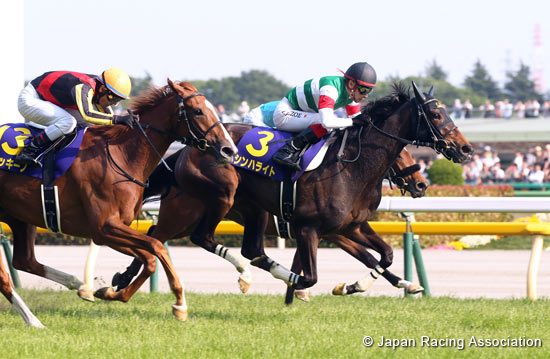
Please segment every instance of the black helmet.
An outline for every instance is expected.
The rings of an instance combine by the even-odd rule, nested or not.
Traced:
[[[350,66],[344,74],[346,78],[354,80],[361,86],[365,86],[371,88],[376,87],[376,72],[372,66],[365,62],[359,62]]]

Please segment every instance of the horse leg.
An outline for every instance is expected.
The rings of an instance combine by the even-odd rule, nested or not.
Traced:
[[[112,287],[105,287],[100,289],[93,294],[97,297],[106,300],[115,300],[124,302],[128,302],[144,283],[156,270],[156,258],[148,252],[144,250],[135,248],[115,246],[112,246],[113,249],[131,256],[134,256],[139,263],[144,263],[143,269],[135,279],[125,288],[115,292]],[[186,321],[188,316],[188,309],[184,294],[183,283],[182,286],[182,291],[183,301],[181,305],[173,304],[172,309],[173,314],[179,321]]]
[[[296,230],[297,250],[299,253],[303,272],[303,276],[295,276],[299,277],[296,283],[293,285],[295,289],[304,289],[312,286],[318,281],[317,270],[317,251],[319,243],[319,239],[316,228],[311,226],[301,226]]]
[[[224,246],[217,243],[214,239],[214,233],[218,223],[222,220],[233,204],[233,199],[223,202],[219,206],[217,204],[207,209],[190,237],[192,242],[208,251],[213,253],[233,264],[236,269],[240,274],[238,281],[241,292],[246,293],[250,287],[252,276],[248,260],[239,253]]]
[[[13,265],[15,269],[27,272],[56,282],[72,290],[77,289],[80,297],[88,301],[94,301],[91,290],[87,290],[87,286],[81,281],[73,275],[63,272],[51,267],[42,264],[36,260],[34,248],[34,244],[36,236],[36,227],[16,219],[10,216],[5,222],[9,225],[12,231],[14,247],[13,260]]]
[[[190,233],[190,230],[200,218],[204,210],[202,203],[192,198],[188,198],[184,193],[180,193],[173,189],[161,202],[159,212],[158,223],[149,228],[147,235],[157,239],[163,243],[171,239],[181,237]],[[113,276],[111,285],[117,287],[117,292],[127,287],[134,277],[138,274],[142,264],[136,257],[123,273],[117,273]]]
[[[294,297],[305,302],[310,302],[309,291],[308,289],[300,289],[298,290],[291,286],[288,286],[286,291],[285,300],[285,304],[291,305]],[[302,269],[300,260],[300,256],[298,250],[296,250],[294,255],[293,260],[291,267],[291,272],[296,273],[300,273]]]
[[[178,319],[183,320],[177,315],[177,311],[188,311],[183,294],[183,287],[175,270],[171,261],[167,250],[161,242],[154,238],[143,234],[131,228],[116,220],[105,223],[95,238],[94,236],[94,242],[99,245],[106,245],[118,251],[125,247],[135,249],[142,249],[156,256],[162,264],[165,271],[172,291],[176,297],[176,302],[173,306],[173,313]],[[147,271],[142,271],[140,280],[132,289],[127,288],[118,293],[121,293],[127,289],[128,297],[122,294],[125,299],[129,300],[130,298],[144,281],[152,274]],[[145,260],[149,258],[142,255],[141,259]]]
[[[366,277],[350,285],[346,285],[345,283],[341,283],[333,289],[333,295],[347,295],[368,290],[380,275],[390,282],[394,286],[398,288],[406,288],[408,293],[417,293],[424,290],[421,286],[404,280],[381,266],[382,262],[378,262],[366,249],[363,245],[357,242],[361,242],[365,243],[366,247],[374,249],[381,253],[387,253],[387,248],[391,249],[372,229],[368,224],[353,232],[350,236],[354,241],[341,235],[335,235],[327,236],[327,239],[336,244],[348,253],[363,263],[369,268],[373,269]],[[393,260],[393,254],[389,257]]]
[[[13,284],[9,276],[8,271],[4,263],[1,253],[0,254],[0,290],[7,300],[11,303],[13,307],[22,317],[28,326],[32,327],[41,328],[46,328],[35,315],[31,311],[21,298],[15,291]]]

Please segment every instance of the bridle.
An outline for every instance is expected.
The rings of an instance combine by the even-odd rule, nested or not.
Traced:
[[[143,135],[148,139],[148,138],[143,129],[150,129],[156,132],[171,136],[176,141],[188,146],[194,147],[203,152],[213,146],[207,142],[209,141],[205,138],[215,127],[222,124],[221,120],[217,121],[204,132],[193,122],[189,121],[186,110],[185,102],[193,97],[202,96],[206,96],[203,94],[198,92],[182,98],[178,93],[177,96],[177,105],[178,109],[177,116],[177,127],[175,133],[179,132],[179,128],[181,124],[185,124],[191,137],[179,136],[175,135],[174,133],[158,129],[147,124],[141,125],[134,116],[134,123],[140,128]],[[152,146],[151,142],[148,140],[151,146]]]
[[[189,121],[186,111],[185,102],[190,99],[197,96],[206,96],[198,92],[182,98],[178,93],[177,95],[177,103],[178,107],[177,118],[177,127],[175,133],[159,129],[147,124],[140,124],[139,117],[128,110],[129,114],[132,115],[132,124],[136,125],[151,147],[160,159],[169,172],[173,171],[164,160],[149,138],[144,129],[149,129],[154,131],[171,137],[182,144],[194,147],[203,152],[213,146],[208,143],[206,137],[211,130],[222,123],[220,119],[203,132],[194,122]],[[138,180],[118,165],[110,153],[108,142],[106,143],[107,153],[110,160],[118,170],[120,174],[132,182],[146,188],[148,187],[148,181],[144,183]],[[190,137],[178,136],[174,134],[179,132],[179,128],[183,122],[187,127]]]
[[[386,178],[390,181],[390,189],[393,182],[396,186],[396,187],[400,189],[402,195],[405,195],[406,191],[406,186],[410,185],[404,178],[415,173],[416,172],[420,171],[420,165],[416,164],[407,167],[397,172],[392,165],[388,171]]]

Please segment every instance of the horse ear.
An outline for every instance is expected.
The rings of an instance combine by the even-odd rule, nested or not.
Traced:
[[[176,92],[175,85],[175,83],[169,78],[167,78],[167,82],[171,89],[175,91],[173,92]]]
[[[426,102],[426,98],[424,95],[419,89],[414,81],[412,81],[413,91],[414,89],[415,96],[420,103],[424,104],[425,100]]]
[[[434,90],[434,86],[432,85],[428,92],[428,96],[429,95],[433,97]]]

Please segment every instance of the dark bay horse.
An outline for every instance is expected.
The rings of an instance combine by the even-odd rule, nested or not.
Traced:
[[[227,217],[245,225],[242,253],[247,258],[253,259],[252,264],[270,271],[274,276],[292,284],[298,289],[312,286],[316,281],[316,251],[319,238],[332,234],[345,236],[363,246],[374,247],[381,253],[381,259],[374,268],[382,274],[392,261],[392,250],[381,238],[374,233],[366,221],[372,211],[373,202],[378,204],[379,195],[373,196],[372,188],[377,188],[386,172],[407,143],[430,146],[457,162],[468,160],[473,150],[432,93],[423,94],[413,85],[415,97],[411,98],[402,86],[396,85],[394,94],[369,104],[355,121],[354,131],[357,144],[352,140],[347,149],[348,156],[357,160],[347,162],[339,161],[336,152],[342,140],[341,135],[319,168],[302,176],[298,182],[297,204],[291,222],[298,244],[304,276],[297,276],[262,254],[263,244],[263,234],[268,218],[262,210],[278,215],[278,183],[232,166],[215,167],[205,158],[198,157],[194,150],[184,151],[174,162],[178,191],[186,194],[187,204],[183,208],[178,201],[162,201],[158,225],[150,234],[164,241],[179,236],[171,227],[177,222],[177,229],[186,228],[192,230],[191,241],[229,260],[241,271],[245,272],[246,260],[213,241],[214,229],[220,220]],[[235,125],[227,127],[234,138],[240,138],[249,127]],[[244,209],[242,213],[227,212],[231,207]],[[220,179],[220,183],[212,183],[212,178]],[[242,201],[246,202],[245,207],[238,204]]]
[[[235,171],[231,165],[226,168],[209,166],[209,181],[198,183],[193,187],[188,188],[178,184],[182,181],[195,176],[188,173],[180,164],[185,163],[186,167],[190,163],[186,152],[195,150],[191,148],[183,148],[166,159],[167,163],[176,168],[176,172],[169,172],[165,166],[159,165],[149,178],[150,186],[144,193],[145,198],[164,194],[160,207],[160,211],[157,225],[151,228],[149,234],[164,242],[170,239],[183,237],[191,234],[196,226],[201,215],[208,209],[194,204],[190,207],[194,200],[194,194],[203,188],[214,190],[223,184],[227,176],[227,171]],[[387,177],[402,193],[409,192],[413,198],[424,196],[429,183],[419,172],[420,168],[407,150],[403,150],[391,167]],[[247,259],[243,258],[232,250],[219,245],[213,241],[205,241],[206,245],[198,244],[222,257],[232,263],[241,274],[238,281],[242,292],[246,292],[251,284],[251,274]],[[251,231],[246,230],[246,216],[250,210],[256,215],[263,211],[245,198],[243,198],[237,190],[234,204],[226,217],[245,226],[246,236],[250,237]],[[338,245],[367,266],[376,260],[370,256],[364,247],[342,236],[327,236],[327,240]],[[138,260],[134,260],[128,271],[122,274],[117,274],[113,282],[120,289],[126,287],[132,277],[139,271],[141,264]],[[411,293],[415,293],[422,289],[419,285],[404,281],[387,271],[383,275],[395,286],[400,288],[407,287]],[[234,137],[235,142],[239,140],[243,132],[251,128],[227,123],[227,129]],[[267,220],[265,234],[275,236],[279,234],[273,217],[266,212]],[[263,245],[252,252],[243,248],[243,254],[249,259],[265,256]],[[380,184],[372,190],[378,191],[381,199],[382,178]],[[295,261],[299,273],[299,261]],[[192,218],[197,218],[197,222],[192,222]],[[375,205],[374,211],[378,206],[379,200]],[[353,294],[351,289],[347,294]],[[265,233],[258,233],[255,237]]]
[[[108,300],[128,301],[146,279],[154,272],[156,265],[155,256],[159,258],[167,274],[176,302],[173,306],[173,314],[180,320],[187,320],[187,307],[182,286],[165,248],[160,241],[130,228],[129,224],[135,219],[141,207],[145,182],[171,143],[176,140],[197,147],[202,156],[207,152],[212,154],[212,162],[227,163],[236,152],[235,145],[217,116],[214,108],[192,84],[186,82],[176,83],[168,80],[168,85],[161,88],[153,88],[143,95],[131,100],[130,108],[141,118],[139,122],[135,121],[133,129],[120,126],[94,126],[87,129],[77,156],[69,170],[55,181],[59,194],[62,233],[91,239],[98,245],[106,245],[120,252],[136,258],[146,264],[141,274],[124,290],[115,293],[111,288],[102,288],[93,294],[97,297]],[[93,301],[91,290],[75,277],[39,263],[34,255],[34,238],[37,226],[45,226],[41,205],[40,180],[15,173],[0,171],[0,220],[8,224],[13,232],[14,252],[13,264],[15,268],[53,280],[73,289],[79,289],[79,296]],[[30,326],[43,326],[14,291],[5,267],[0,260],[0,290]]]

